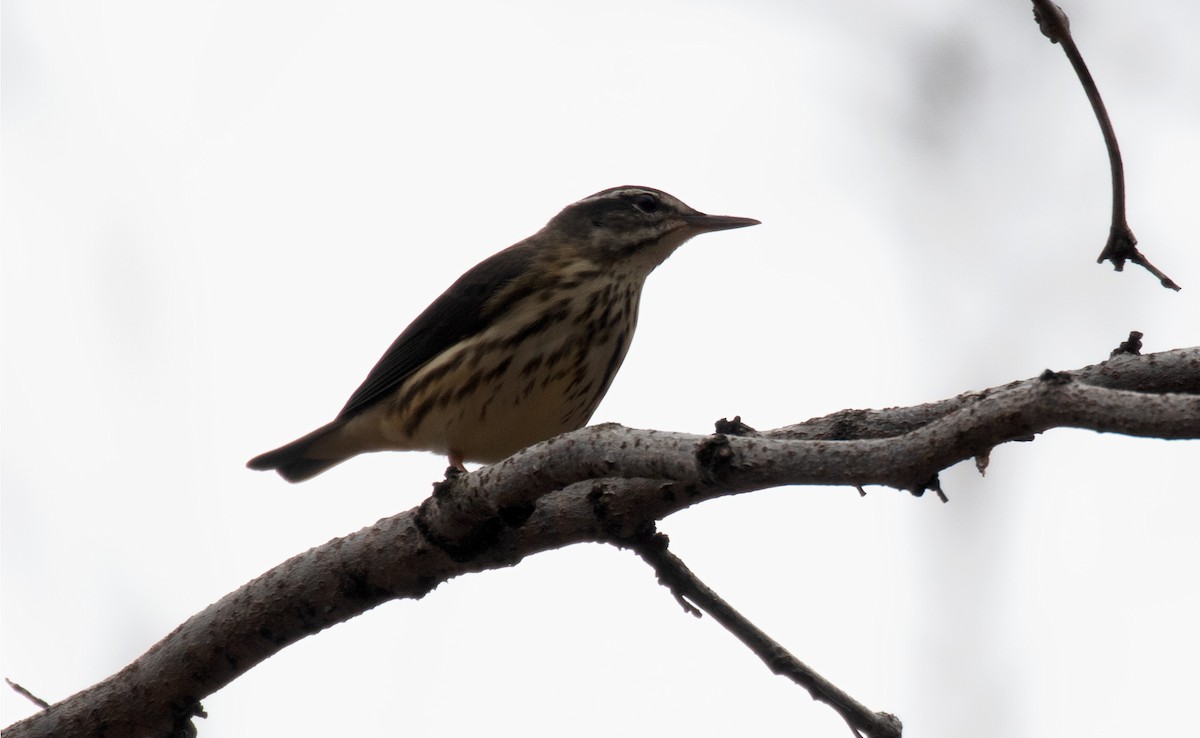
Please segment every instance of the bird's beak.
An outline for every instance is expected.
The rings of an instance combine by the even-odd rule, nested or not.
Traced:
[[[701,233],[740,228],[761,224],[759,220],[749,218],[733,216],[711,215],[700,213],[690,215],[684,215],[683,219],[691,229],[697,233]]]

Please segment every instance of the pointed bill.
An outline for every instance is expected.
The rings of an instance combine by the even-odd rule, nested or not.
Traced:
[[[755,219],[735,216],[713,215],[699,213],[692,215],[686,215],[682,217],[688,225],[698,233],[709,232],[747,227],[760,224],[762,222]]]

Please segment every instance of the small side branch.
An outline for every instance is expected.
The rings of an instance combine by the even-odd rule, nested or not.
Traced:
[[[1141,266],[1156,276],[1164,287],[1177,291],[1181,289],[1177,284],[1155,266],[1136,248],[1137,240],[1127,222],[1125,185],[1123,163],[1115,131],[1096,84],[1070,32],[1068,17],[1061,8],[1049,0],[1033,0],[1035,19],[1042,33],[1054,43],[1061,45],[1084,89],[1102,131],[1109,157],[1112,182],[1112,212],[1109,238],[1096,262],[1111,261],[1116,271],[1123,271],[1126,260]]]
[[[50,703],[38,697],[21,685],[12,681],[11,679],[5,678],[6,683],[16,692],[32,702],[43,710],[50,709]]]
[[[896,716],[882,712],[873,712],[802,662],[747,619],[706,585],[677,557],[668,550],[668,538],[657,533],[618,543],[633,550],[654,569],[660,582],[665,586],[683,603],[689,602],[710,615],[759,657],[773,673],[785,676],[808,691],[813,699],[829,705],[846,721],[855,735],[876,738],[901,738],[902,723]]]

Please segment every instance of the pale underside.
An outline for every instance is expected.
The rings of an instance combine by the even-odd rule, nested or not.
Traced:
[[[367,451],[394,450],[428,450],[451,458],[492,464],[531,444],[585,425],[603,397],[626,354],[636,323],[639,298],[644,275],[610,274],[590,281],[584,289],[542,291],[523,300],[499,319],[492,329],[454,345],[407,378],[394,395],[349,420],[339,431],[314,444],[309,453],[312,457],[337,458]],[[549,310],[560,312],[562,319],[540,321],[546,326],[531,330]]]

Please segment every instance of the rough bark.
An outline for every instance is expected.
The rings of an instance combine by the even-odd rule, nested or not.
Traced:
[[[419,598],[444,581],[463,574],[514,565],[530,554],[587,540],[629,545],[653,533],[656,520],[714,497],[786,485],[885,485],[918,493],[935,488],[938,471],[971,457],[982,467],[992,447],[1061,426],[1166,439],[1200,439],[1200,347],[1149,355],[1119,354],[1105,363],[1070,372],[1044,372],[1042,376],[917,407],[848,411],[761,433],[737,421],[718,424],[728,432],[703,436],[602,425],[587,428],[538,444],[496,465],[448,478],[419,506],[293,557],[198,613],[117,674],[7,728],[5,736],[168,736],[194,734],[193,717],[202,714],[199,701],[288,645],[394,598]]]

